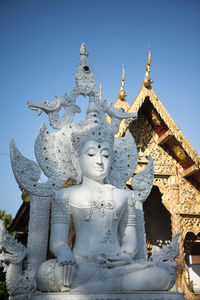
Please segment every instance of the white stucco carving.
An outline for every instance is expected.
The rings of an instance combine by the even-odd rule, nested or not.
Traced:
[[[43,111],[49,115],[50,126],[59,131],[50,131],[44,123],[39,130],[35,143],[36,163],[22,156],[12,140],[10,147],[11,163],[15,177],[21,189],[27,191],[31,196],[31,204],[28,243],[23,256],[16,264],[10,257],[0,256],[0,260],[7,264],[11,269],[17,267],[18,271],[11,273],[7,281],[8,286],[20,276],[25,279],[9,292],[13,300],[22,299],[60,299],[61,293],[79,293],[98,293],[102,292],[116,294],[131,293],[135,291],[160,290],[165,291],[170,289],[175,283],[175,265],[170,261],[178,255],[176,239],[163,251],[163,255],[148,261],[146,257],[146,247],[142,203],[150,193],[153,182],[153,162],[151,157],[145,170],[135,176],[131,182],[133,190],[128,189],[124,183],[132,176],[137,165],[137,149],[132,135],[127,131],[124,137],[118,138],[113,135],[117,133],[121,119],[135,119],[137,114],[128,114],[115,108],[105,100],[100,102],[98,93],[95,89],[95,77],[88,60],[88,51],[84,43],[80,50],[80,59],[75,76],[76,86],[69,95],[65,94],[62,98],[56,97],[56,101],[47,101],[43,104],[28,102],[30,108],[36,110],[40,115]],[[89,102],[85,122],[73,122],[74,114],[80,112],[80,108],[76,104],[76,100],[79,95],[88,96]],[[66,243],[72,219],[75,227],[76,238],[73,250]],[[0,248],[9,252],[9,244],[5,240],[5,230],[1,229],[0,234]],[[51,218],[49,246],[54,258],[46,260],[48,242],[49,222]],[[76,181],[78,185],[65,189],[60,189],[70,179]],[[41,171],[47,176],[47,183],[39,182]],[[58,113],[63,106],[65,113],[61,119]],[[107,113],[112,119],[110,125],[105,119]],[[16,256],[18,252],[17,247],[11,255]],[[55,292],[52,297],[46,292]],[[73,299],[84,299],[79,296]],[[61,299],[69,299],[67,295]],[[24,281],[27,286],[24,290]],[[25,256],[24,264],[21,263]],[[164,296],[164,299],[171,299]]]
[[[2,264],[6,273],[6,282],[8,291],[10,296],[12,300],[19,299],[23,299],[21,300],[29,299],[31,294],[35,291],[37,286],[35,279],[35,274],[30,270],[23,270],[22,262],[26,256],[27,252],[26,247],[19,242],[11,235],[6,232],[4,225],[2,220],[0,220],[0,251],[1,249],[0,257],[0,261]]]

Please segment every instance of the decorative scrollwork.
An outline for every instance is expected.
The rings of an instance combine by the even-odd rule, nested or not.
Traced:
[[[178,208],[180,213],[183,214],[192,214],[199,215],[200,213],[200,195],[199,191],[196,190],[193,185],[190,184],[187,180],[182,177],[181,176],[179,180],[180,194],[180,204]]]
[[[183,238],[185,237],[188,232],[193,232],[196,236],[200,231],[200,217],[198,216],[194,217],[196,216],[185,216],[181,218],[181,225]]]

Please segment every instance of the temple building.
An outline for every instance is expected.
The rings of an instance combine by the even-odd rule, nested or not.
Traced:
[[[144,203],[145,226],[148,252],[156,251],[156,247],[166,245],[176,232],[180,232],[179,245],[180,243],[180,254],[177,260],[178,265],[177,276],[177,287],[186,294],[187,300],[200,299],[200,266],[200,157],[182,133],[169,114],[157,96],[151,85],[152,81],[150,75],[151,53],[149,48],[149,54],[144,81],[140,91],[131,105],[127,104],[124,86],[125,80],[124,67],[119,95],[114,106],[122,109],[127,112],[138,112],[138,119],[129,125],[129,129],[134,137],[138,149],[139,161],[136,173],[141,171],[146,165],[148,161],[148,156],[152,156],[154,163],[154,183],[152,191],[148,198]],[[123,136],[127,128],[127,124],[122,120],[118,136]]]
[[[152,156],[154,163],[154,183],[153,188],[143,207],[144,211],[145,225],[148,254],[159,250],[159,248],[169,243],[173,234],[180,232],[179,244],[180,246],[180,252],[177,262],[178,266],[177,271],[177,288],[184,293],[188,300],[200,299],[200,157],[182,133],[158,98],[151,85],[152,81],[150,75],[151,54],[149,48],[149,54],[144,81],[138,94],[130,106],[126,100],[126,95],[124,87],[125,83],[125,76],[124,67],[119,95],[114,106],[122,109],[126,112],[138,112],[138,117],[137,121],[127,123],[122,120],[118,136],[123,136],[128,127],[134,137],[138,150],[139,159],[136,174],[144,169],[148,162],[148,156]],[[18,237],[22,242],[26,243],[28,227],[29,209],[29,197],[24,191],[23,196],[23,202],[12,224],[10,230],[18,232]],[[126,186],[131,186],[128,181]]]

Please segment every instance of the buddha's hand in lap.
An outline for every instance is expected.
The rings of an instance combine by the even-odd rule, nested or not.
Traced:
[[[128,253],[125,252],[115,256],[111,256],[107,257],[105,264],[107,267],[111,268],[121,266],[127,265],[132,263],[133,261],[132,256]]]
[[[60,249],[57,255],[57,259],[59,267],[58,270],[58,274],[59,282],[62,287],[61,290],[63,291],[68,290],[72,283],[75,269],[79,266],[78,265],[72,252],[68,247],[64,247]]]

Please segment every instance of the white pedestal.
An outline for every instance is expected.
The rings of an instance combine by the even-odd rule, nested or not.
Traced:
[[[143,292],[137,291],[133,293],[80,293],[74,292],[66,293],[68,292],[62,293],[63,292],[57,293],[44,293],[33,295],[30,300],[184,300],[186,299],[182,293],[176,292],[161,292],[157,291],[153,292],[151,291]]]

